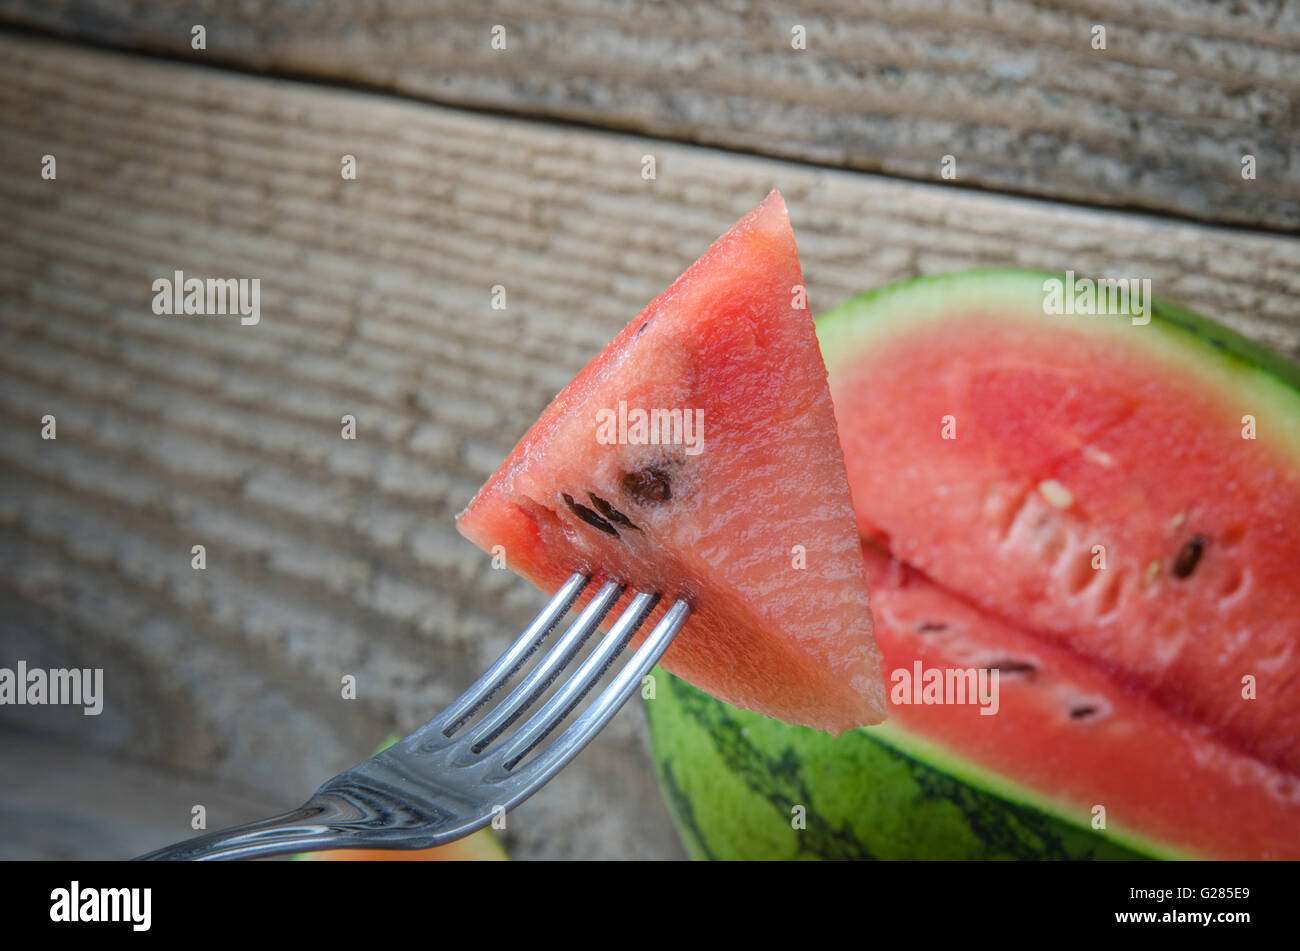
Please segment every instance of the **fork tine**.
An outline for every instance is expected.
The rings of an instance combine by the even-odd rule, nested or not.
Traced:
[[[588,576],[576,571],[565,583],[507,651],[469,688],[437,717],[436,722],[443,735],[449,735],[457,729],[513,675],[544,640],[562,617],[566,614],[588,583]]]
[[[578,754],[605,726],[630,698],[651,668],[658,662],[690,615],[690,606],[682,599],[673,604],[636,652],[591,706],[540,755],[524,767],[521,777],[533,789],[544,783]],[[525,750],[505,763],[507,769],[512,768],[529,750]]]
[[[568,664],[602,621],[609,610],[626,589],[624,584],[609,580],[599,590],[559,641],[551,648],[543,659],[509,695],[468,734],[464,741],[470,745],[471,752],[477,754],[528,709]]]
[[[506,743],[499,754],[495,754],[508,770],[550,733],[555,727],[592,688],[630,640],[659,599],[659,594],[642,592],[638,593],[600,644],[566,682]]]

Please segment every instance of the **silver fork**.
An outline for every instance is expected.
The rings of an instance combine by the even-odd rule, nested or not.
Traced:
[[[541,696],[570,663],[627,587],[615,581],[604,583],[566,632],[504,700],[460,736],[462,728],[525,663],[570,609],[590,581],[586,574],[574,573],[514,643],[462,696],[422,727],[384,751],[326,782],[302,807],[276,817],[190,839],[139,857],[145,860],[203,860],[249,858],[334,848],[422,849],[451,842],[487,825],[494,817],[528,798],[572,760],[625,704],[672,641],[691,611],[685,600],[677,600],[602,693],[554,742],[521,764],[601,680],[658,602],[659,593],[638,592],[601,642],[537,712],[509,736],[502,736]]]

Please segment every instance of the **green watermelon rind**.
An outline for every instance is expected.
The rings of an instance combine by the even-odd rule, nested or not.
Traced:
[[[1080,816],[1062,813],[1051,801],[1030,795],[932,746],[873,727],[848,732],[838,737],[782,723],[719,701],[664,671],[656,669],[657,695],[645,701],[657,773],[671,814],[688,853],[693,859],[862,860],[870,859],[1131,860],[1184,856],[1110,826],[1105,832],[1092,830]],[[804,806],[804,829],[793,828],[794,807]]]
[[[996,773],[982,768],[942,746],[886,722],[872,729],[878,741],[920,761],[930,764],[955,778],[979,787],[1005,801],[1029,808],[1131,851],[1143,858],[1174,860],[1194,860],[1197,856],[1131,830],[1110,817],[1104,831],[1091,828],[1090,817],[1064,806],[1046,795],[1039,794]]]
[[[692,858],[1191,858],[1189,854],[1109,821],[1106,830],[1091,829],[1090,817],[979,766],[945,748],[891,724],[851,731],[837,739],[732,707],[659,670],[666,695],[646,702],[657,769],[667,803]],[[817,332],[829,370],[844,364],[899,320],[911,327],[927,319],[945,319],[964,295],[974,306],[1037,319],[1061,320],[1041,312],[1043,281],[1064,275],[1011,269],[984,269],[911,279],[854,297],[818,318]],[[1146,335],[1129,338],[1215,372],[1254,399],[1279,406],[1278,419],[1290,420],[1300,402],[1300,370],[1285,358],[1186,308],[1155,298],[1146,326],[1120,316],[1063,318],[1088,331],[1106,332],[1129,327]],[[792,829],[790,809],[808,798],[805,830]],[[810,774],[847,767],[849,774],[835,784]],[[848,799],[848,808],[824,808],[825,797]],[[1300,432],[1289,431],[1293,448],[1300,454]],[[885,798],[870,806],[876,789]],[[736,841],[761,834],[759,841]]]

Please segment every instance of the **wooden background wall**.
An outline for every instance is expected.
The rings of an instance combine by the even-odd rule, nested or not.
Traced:
[[[899,278],[987,264],[1151,277],[1156,294],[1188,304],[1287,354],[1300,357],[1300,9],[1281,3],[924,2],[695,5],[567,0],[476,5],[471,15],[445,3],[136,3],[0,1],[0,666],[105,666],[110,702],[100,718],[45,708],[0,707],[0,856],[127,856],[187,834],[190,804],[207,803],[212,827],[298,804],[323,778],[365,756],[388,732],[411,730],[467,685],[541,604],[531,586],[490,566],[452,527],[453,517],[552,396],[626,321],[773,185],[789,204],[815,313],[849,295]],[[512,815],[505,841],[517,857],[680,857],[650,772],[640,711],[632,707],[550,787]],[[174,272],[261,277],[261,324],[156,317],[150,310],[153,279]],[[360,699],[339,700],[340,673],[358,675]],[[339,439],[342,414],[357,416],[358,440]],[[342,154],[357,156],[357,181],[340,179]],[[57,416],[58,440],[40,439],[42,415]],[[207,546],[207,570],[191,570],[191,545]],[[1107,26],[1107,51],[1090,48],[1092,25]],[[194,23],[206,25],[207,50],[189,48]],[[492,25],[507,26],[507,50],[490,48]],[[57,180],[41,180],[43,155],[57,156]],[[957,181],[939,179],[942,156],[955,157]],[[791,49],[792,25],[806,27],[807,50]],[[507,310],[489,306],[495,284],[507,287]],[[1245,153],[1257,157],[1257,179],[1240,176]],[[641,178],[644,155],[656,156],[657,180]]]

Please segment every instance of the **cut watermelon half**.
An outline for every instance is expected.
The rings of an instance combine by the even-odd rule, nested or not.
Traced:
[[[641,637],[675,598],[686,598],[693,614],[663,659],[662,666],[728,703],[834,734],[883,719],[885,704],[860,546],[821,353],[804,297],[802,273],[784,201],[775,191],[740,221],[634,320],[561,392],[456,521],[462,534],[550,593],[576,571],[589,573],[597,583],[611,578],[664,596]]]
[[[860,296],[822,316],[818,324],[866,554],[875,625],[891,699],[889,722],[833,741],[728,708],[673,680],[647,708],[666,797],[693,854],[723,857],[1070,858],[1135,856],[1300,859],[1300,402],[1300,372],[1274,355],[1183,309],[1155,299],[1148,313],[1109,306],[1094,316],[1057,316],[1044,303],[1059,275],[986,270],[918,279]],[[916,700],[917,672],[993,671],[999,671],[995,705]],[[789,830],[789,802],[807,806],[807,833]]]
[[[1266,763],[1300,775],[1300,691],[1296,691],[1300,637],[1300,535],[1300,439],[1295,390],[1245,342],[1157,301],[1149,325],[1116,316],[1045,316],[1043,284],[1054,276],[1011,272],[980,272],[896,287],[878,296],[849,302],[823,318],[819,331],[833,357],[832,384],[837,406],[852,407],[852,423],[840,427],[862,534],[960,596],[1109,671],[1113,678]],[[1253,678],[1254,698],[1242,693],[1246,676]],[[943,433],[943,419],[953,419],[955,432]]]
[[[836,406],[853,417],[841,430],[861,532],[926,577],[928,594],[877,586],[877,610],[901,612],[878,627],[886,659],[919,656],[928,663],[1010,664],[1000,715],[974,718],[955,708],[894,706],[893,736],[923,736],[1022,790],[1038,790],[1084,817],[1101,804],[1114,825],[1182,854],[1294,857],[1300,847],[1300,583],[1300,430],[1295,369],[1221,327],[1157,300],[1149,313],[1057,317],[1044,312],[1045,291],[1061,281],[1056,275],[991,271],[922,280],[851,301],[821,319]],[[923,632],[917,622],[942,622],[945,597],[955,618],[942,632]]]

